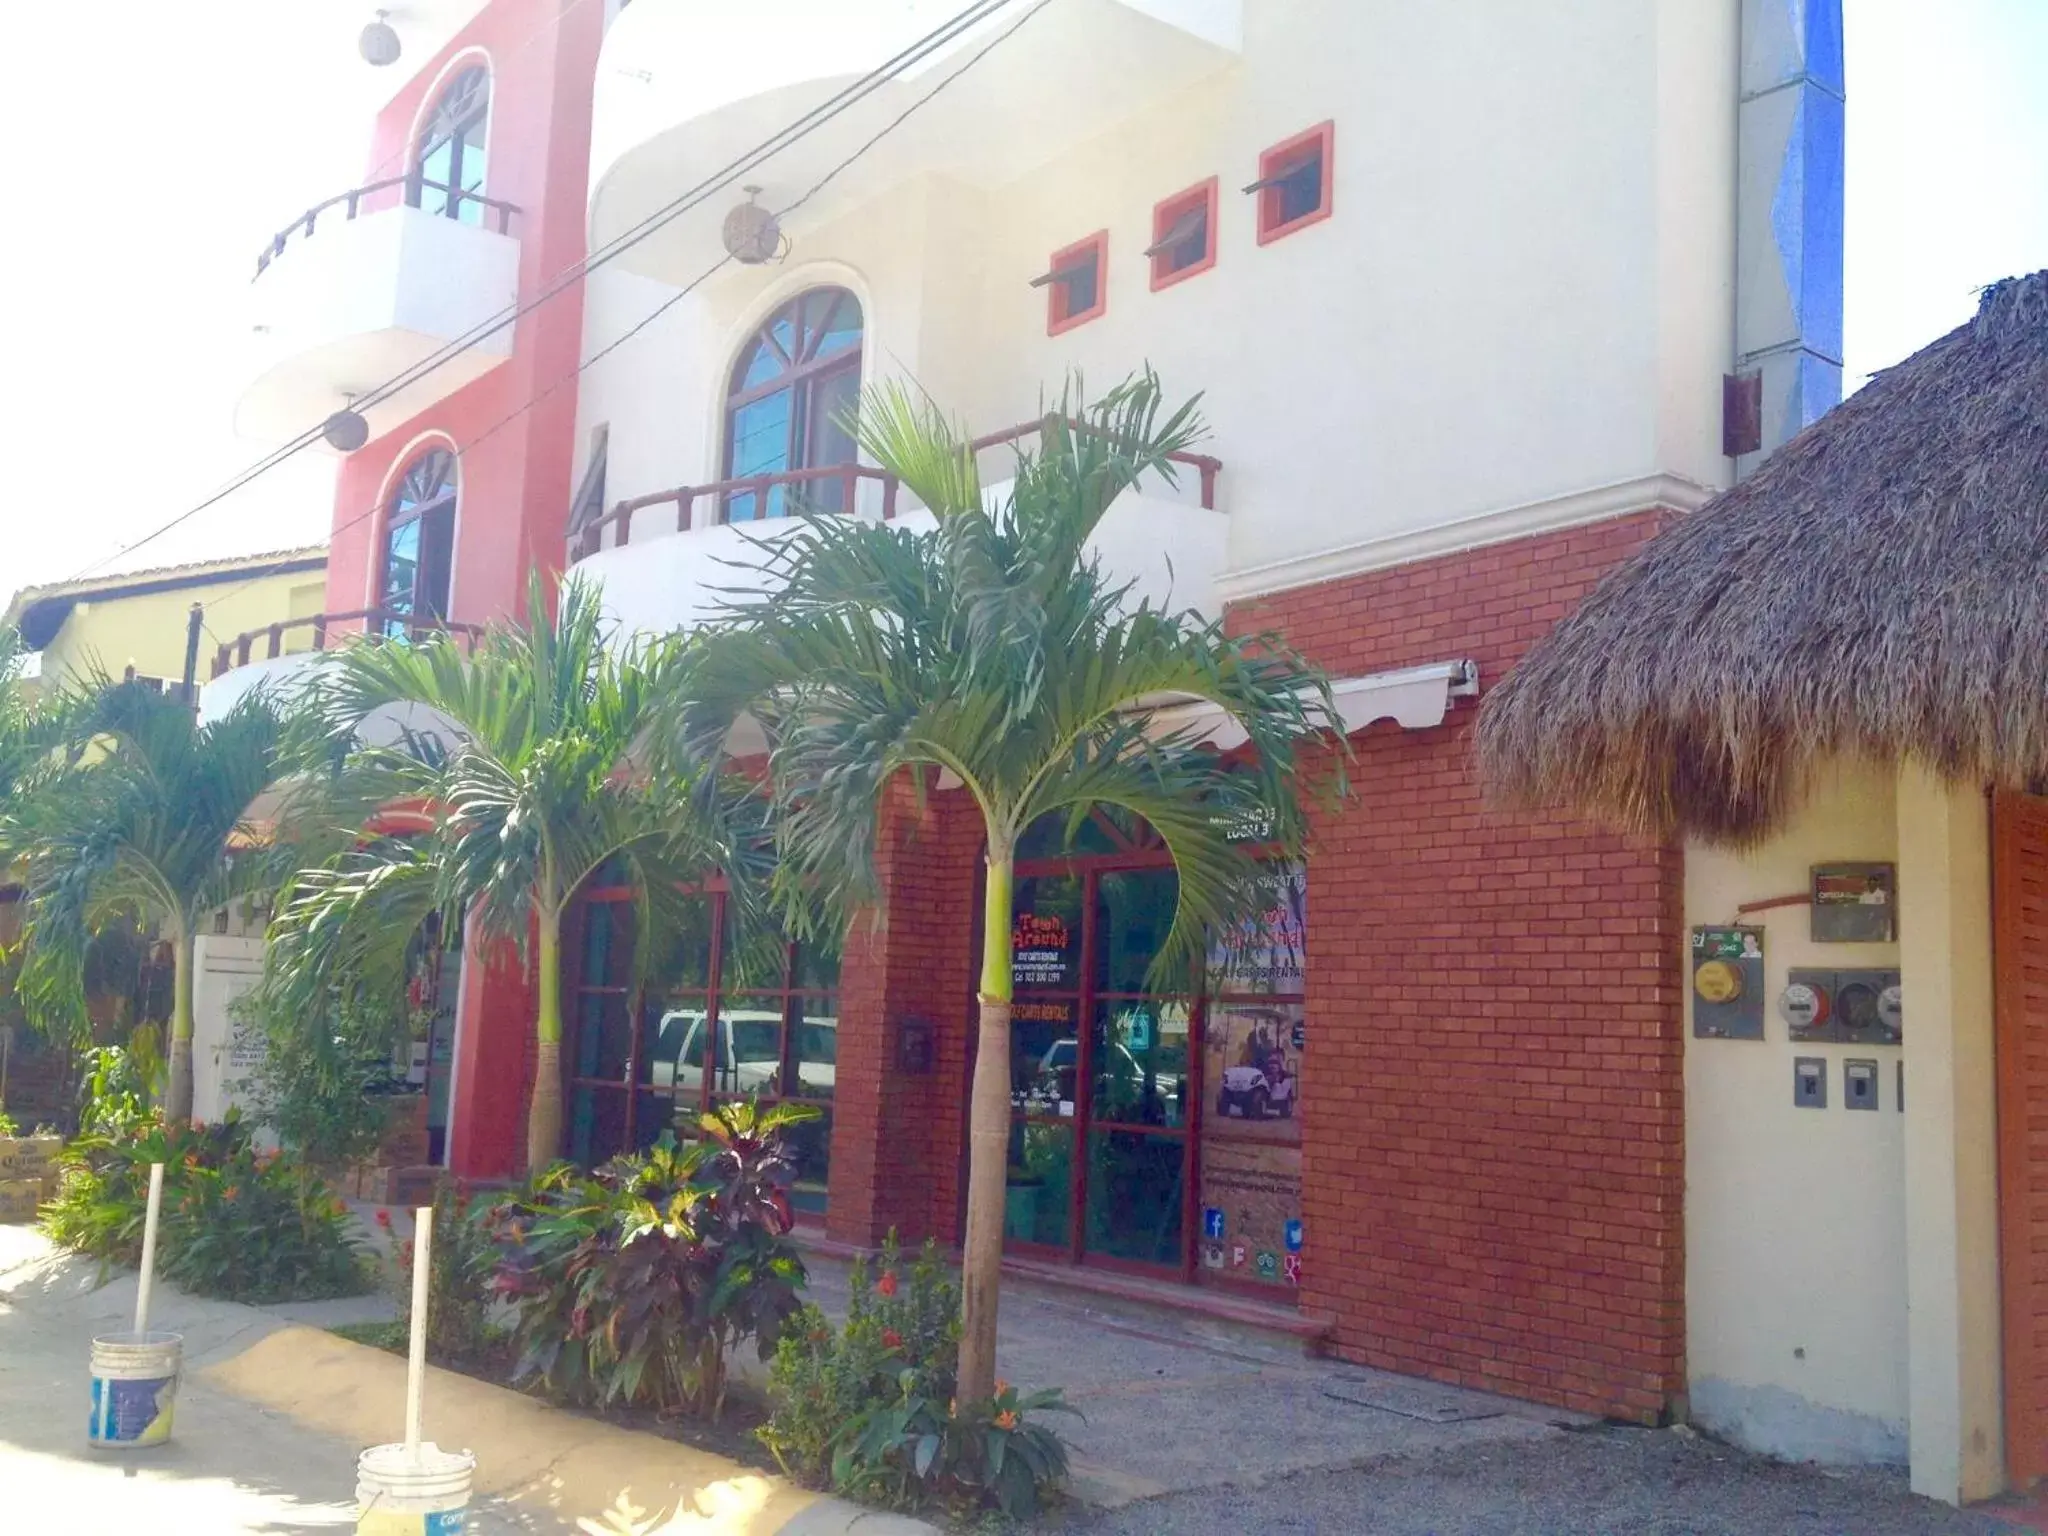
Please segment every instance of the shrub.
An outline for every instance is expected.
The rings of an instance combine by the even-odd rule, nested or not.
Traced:
[[[428,1348],[438,1355],[469,1359],[484,1354],[502,1341],[505,1332],[490,1321],[490,1284],[499,1252],[490,1227],[490,1209],[474,1200],[460,1181],[442,1180],[435,1188],[432,1204],[434,1213],[429,1298]],[[397,1244],[394,1291],[402,1318],[410,1313],[415,1256],[414,1240],[408,1237]],[[391,1217],[380,1209],[377,1222],[388,1229]]]
[[[932,1242],[906,1270],[892,1232],[874,1269],[861,1259],[851,1267],[847,1324],[836,1331],[818,1309],[808,1306],[778,1348],[771,1375],[774,1413],[757,1433],[792,1477],[858,1499],[909,1509],[940,1503],[961,1514],[993,1506],[1012,1518],[1026,1518],[1067,1474],[1066,1448],[1051,1428],[1027,1422],[1028,1413],[1071,1412],[1056,1389],[1026,1395],[999,1381],[994,1399],[963,1405],[954,1400],[960,1328],[959,1295]]]
[[[43,1227],[55,1241],[93,1258],[130,1265],[139,1263],[151,1163],[163,1162],[166,1172],[157,1261],[160,1277],[196,1294],[241,1301],[303,1300],[355,1294],[366,1288],[366,1267],[351,1232],[348,1210],[329,1188],[293,1161],[256,1152],[249,1129],[234,1116],[214,1126],[166,1125],[150,1117],[119,1138],[97,1131],[80,1136],[66,1148],[59,1197],[44,1208]]]
[[[793,1222],[787,1192],[796,1170],[783,1145],[783,1129],[816,1114],[804,1106],[732,1103],[701,1118],[702,1138],[679,1150],[667,1136],[643,1158],[621,1158],[589,1175],[561,1165],[540,1178],[531,1194],[500,1204],[491,1217],[499,1253],[493,1286],[517,1308],[515,1381],[535,1379],[570,1400],[653,1405],[658,1411],[721,1415],[727,1391],[726,1352],[751,1337],[764,1360],[773,1353],[784,1326],[797,1313],[806,1271],[787,1235]]]
[[[820,1309],[808,1305],[780,1342],[771,1370],[772,1416],[756,1433],[789,1475],[814,1486],[832,1486],[834,1454],[843,1445],[848,1426],[879,1404],[895,1401],[902,1394],[901,1377],[910,1372],[916,1392],[948,1401],[953,1396],[960,1330],[958,1290],[930,1241],[915,1262],[905,1267],[893,1231],[873,1269],[865,1258],[857,1259],[850,1269],[848,1317],[844,1330],[834,1330]],[[881,1497],[881,1488],[842,1488],[855,1496]]]

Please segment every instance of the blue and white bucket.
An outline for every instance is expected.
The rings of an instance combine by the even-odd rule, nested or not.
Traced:
[[[410,1451],[403,1443],[373,1447],[361,1453],[358,1465],[358,1507],[357,1536],[460,1536],[468,1529],[466,1516],[476,1461],[468,1451],[445,1451],[429,1441]]]
[[[181,1366],[182,1335],[175,1332],[126,1332],[96,1337],[92,1344],[90,1371],[91,1411],[88,1442],[95,1448],[124,1449],[159,1445],[170,1439]]]

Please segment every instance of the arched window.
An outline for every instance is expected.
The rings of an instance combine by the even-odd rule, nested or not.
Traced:
[[[485,132],[489,109],[490,79],[488,69],[479,64],[461,70],[444,88],[420,134],[415,150],[407,201],[431,214],[455,218],[466,223],[481,224],[485,210],[478,198],[483,194],[486,174]]]
[[[729,479],[854,463],[857,447],[841,421],[853,408],[859,393],[863,323],[859,301],[844,288],[822,287],[804,292],[775,310],[743,346],[729,378],[723,471]],[[776,485],[765,493],[741,492],[728,496],[722,514],[728,523],[790,514],[788,486]],[[849,511],[846,485],[840,480],[817,480],[802,489],[803,505],[818,511]]]
[[[415,624],[443,622],[447,619],[457,485],[456,457],[444,447],[424,452],[405,469],[387,506],[379,592],[385,633],[404,637]]]

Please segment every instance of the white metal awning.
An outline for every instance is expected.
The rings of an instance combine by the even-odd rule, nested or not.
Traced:
[[[1331,694],[1345,734],[1350,736],[1381,719],[1392,719],[1407,729],[1426,729],[1443,723],[1452,698],[1478,694],[1477,663],[1463,659],[1332,681]],[[1247,741],[1245,729],[1217,705],[1204,700],[1158,706],[1150,717],[1160,733],[1214,722],[1199,738],[1225,752]]]

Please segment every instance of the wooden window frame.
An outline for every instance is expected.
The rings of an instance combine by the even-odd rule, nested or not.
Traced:
[[[1093,304],[1084,310],[1070,313],[1065,307],[1070,292],[1069,285],[1055,276],[1047,284],[1047,336],[1057,336],[1098,318],[1107,311],[1109,231],[1105,228],[1054,252],[1048,263],[1047,274],[1057,274],[1065,267],[1074,265],[1073,258],[1092,254],[1096,264],[1096,290]]]
[[[432,215],[461,221],[464,204],[477,201],[480,215],[489,175],[488,134],[492,95],[496,82],[488,61],[480,60],[454,70],[432,102],[410,154],[405,202],[426,211],[425,161],[444,143],[453,143],[448,180],[441,192],[445,204]],[[485,161],[485,179],[474,193],[460,190],[467,130],[473,126],[479,130]],[[472,77],[481,75],[481,93],[471,92],[476,99],[463,103],[465,109],[458,115],[451,111],[457,91]],[[446,131],[435,135],[442,126]]]
[[[1314,147],[1320,150],[1321,167],[1318,206],[1310,212],[1285,222],[1276,222],[1279,205],[1279,188],[1254,186],[1257,192],[1257,245],[1264,246],[1328,219],[1333,211],[1334,120],[1328,120],[1262,151],[1258,164],[1259,183],[1285,173],[1289,161],[1299,161],[1304,150]]]
[[[820,284],[797,291],[768,311],[747,335],[726,373],[720,468],[722,481],[747,478],[736,474],[733,462],[737,416],[744,407],[789,390],[791,399],[784,454],[786,467],[763,478],[824,466],[809,463],[809,440],[815,421],[816,404],[824,386],[846,371],[861,379],[866,345],[866,308],[857,293],[842,284]],[[842,295],[853,303],[861,318],[860,342],[855,346],[820,357],[813,351],[798,359],[783,358],[789,366],[769,380],[746,389],[739,386],[739,375],[757,346],[765,341],[780,355],[784,350],[771,334],[777,319],[791,315],[800,343],[804,338],[801,317],[803,304],[815,295],[827,292]],[[714,514],[720,524],[731,522],[732,501],[741,496],[756,496],[762,505],[746,522],[766,519],[766,493],[742,490],[721,497]],[[855,511],[850,495],[844,512]]]
[[[1169,252],[1157,250],[1149,258],[1150,290],[1157,292],[1211,270],[1216,265],[1218,254],[1219,177],[1212,176],[1155,204],[1152,212],[1151,245],[1157,246],[1180,218],[1199,206],[1206,216],[1204,253],[1200,259],[1182,268],[1170,270],[1163,265]]]

